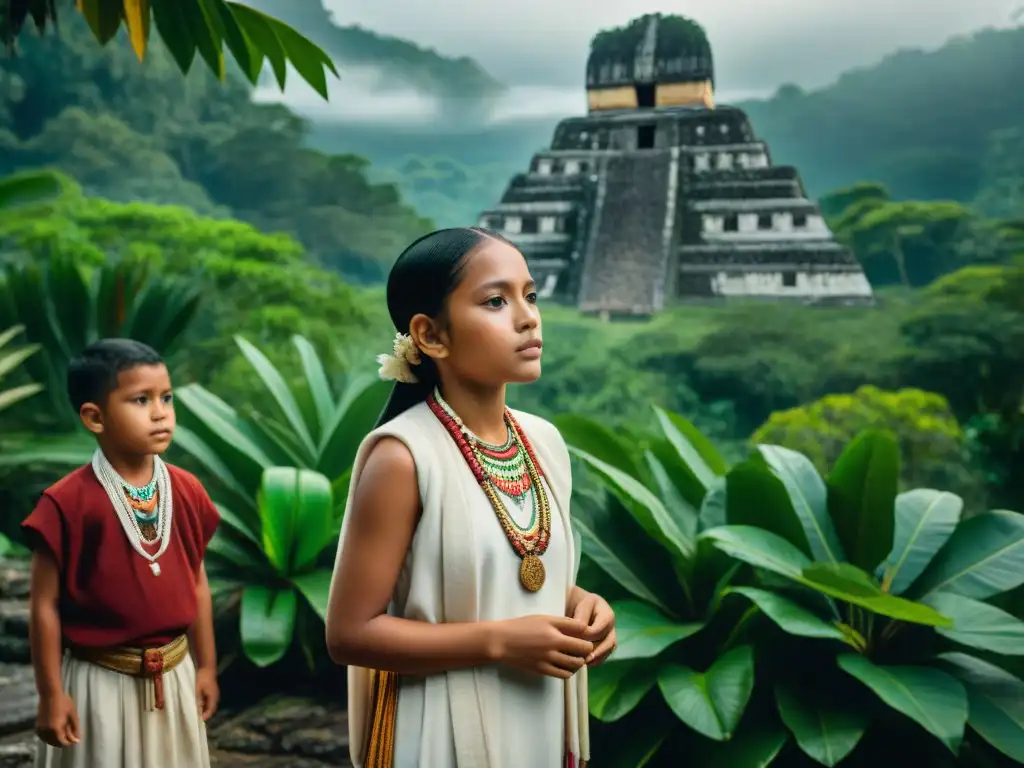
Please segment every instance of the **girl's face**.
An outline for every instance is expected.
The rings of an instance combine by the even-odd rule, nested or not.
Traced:
[[[486,239],[468,256],[462,268],[461,280],[448,299],[444,322],[437,327],[437,340],[444,346],[438,362],[443,372],[465,381],[492,386],[535,381],[541,374],[541,322],[537,302],[536,286],[523,255],[514,247],[498,240]]]

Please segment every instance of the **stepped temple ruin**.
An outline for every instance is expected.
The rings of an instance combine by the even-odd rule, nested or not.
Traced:
[[[480,215],[480,225],[502,233],[525,253],[542,294],[603,315],[650,315],[671,302],[744,298],[784,299],[812,303],[871,304],[873,293],[856,258],[835,240],[815,202],[807,198],[796,168],[772,165],[767,144],[758,140],[743,110],[713,104],[713,56],[703,28],[686,18],[656,14],[645,16],[620,29],[599,33],[593,40],[586,70],[589,115],[562,120],[555,130],[551,148],[534,155],[528,172],[514,176],[498,205]]]

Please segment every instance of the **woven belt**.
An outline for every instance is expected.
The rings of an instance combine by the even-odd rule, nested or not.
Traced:
[[[172,670],[185,659],[189,650],[187,636],[181,635],[162,647],[150,649],[124,647],[110,648],[92,648],[72,647],[71,654],[75,657],[118,673],[151,681],[152,685],[146,685],[147,703],[146,708],[162,710],[164,706],[163,674]]]

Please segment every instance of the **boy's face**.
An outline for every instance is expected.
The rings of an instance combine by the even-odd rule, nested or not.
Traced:
[[[92,403],[83,404],[81,416],[86,427],[104,441],[112,449],[131,455],[162,454],[170,444],[176,423],[169,372],[164,364],[137,366],[119,373],[117,387],[109,393],[106,402],[102,407]]]

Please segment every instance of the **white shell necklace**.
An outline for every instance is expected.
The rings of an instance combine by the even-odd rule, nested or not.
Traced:
[[[154,575],[159,576],[161,572],[160,566],[157,561],[165,552],[169,544],[172,518],[172,500],[170,478],[166,466],[159,456],[154,456],[154,472],[158,494],[158,506],[157,539],[160,543],[158,551],[153,555],[144,548],[145,537],[137,519],[133,508],[126,498],[124,491],[123,480],[100,449],[96,449],[92,461],[92,466],[94,473],[106,492],[120,521],[128,540],[137,553],[147,559]]]

